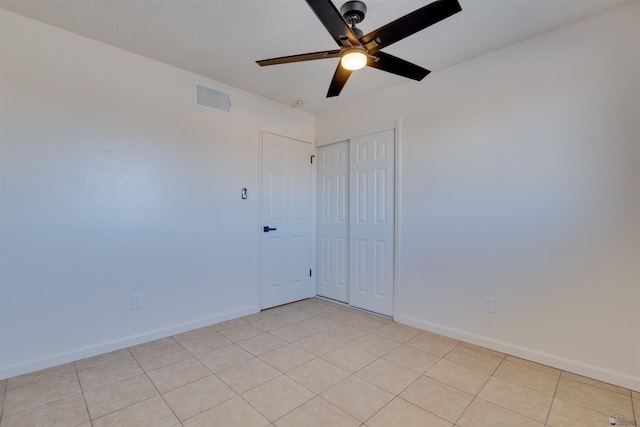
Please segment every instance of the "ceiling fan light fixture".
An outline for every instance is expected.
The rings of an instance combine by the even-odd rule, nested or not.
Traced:
[[[341,63],[342,67],[348,70],[358,70],[364,67],[367,63],[367,55],[360,49],[356,48],[352,48],[345,51],[341,56]]]

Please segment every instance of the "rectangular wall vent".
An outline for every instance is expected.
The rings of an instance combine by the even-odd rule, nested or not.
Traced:
[[[230,114],[231,104],[230,94],[218,90],[210,87],[208,87],[196,82],[194,86],[194,101],[195,105],[201,107]]]

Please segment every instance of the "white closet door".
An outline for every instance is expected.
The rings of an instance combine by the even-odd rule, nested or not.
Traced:
[[[310,289],[311,183],[311,170],[310,157],[313,149],[310,144],[264,132],[263,138],[262,177],[261,272],[261,308],[263,309],[310,297]]]
[[[349,271],[349,303],[353,306],[389,316],[393,316],[394,262],[394,130],[388,130],[383,132],[350,140],[350,172]]]
[[[317,228],[318,242],[318,260],[317,291],[318,295],[344,302],[348,302],[348,246],[349,198],[348,178],[349,168],[349,145],[348,141],[319,147],[317,171],[318,177],[318,224]]]

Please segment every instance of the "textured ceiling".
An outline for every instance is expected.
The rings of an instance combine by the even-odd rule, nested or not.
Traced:
[[[338,48],[335,42],[303,0],[0,0],[0,8],[124,49],[293,106],[298,99],[305,101],[302,109],[315,113],[399,84],[422,84],[368,67],[353,73],[339,97],[326,99],[326,93],[339,59],[327,59],[259,68],[255,60]],[[435,71],[596,14],[635,0],[459,0],[463,11],[383,50]],[[428,4],[431,0],[366,0],[368,12],[364,21],[359,26],[365,34],[403,15]],[[333,0],[338,10],[343,1]]]

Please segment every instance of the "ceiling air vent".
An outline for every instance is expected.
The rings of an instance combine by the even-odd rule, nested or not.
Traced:
[[[230,94],[208,87],[196,82],[194,86],[194,101],[195,105],[201,107],[225,113],[230,113],[231,103]]]

